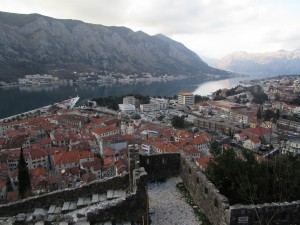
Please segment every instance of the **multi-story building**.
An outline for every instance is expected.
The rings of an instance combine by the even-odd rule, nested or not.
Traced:
[[[155,104],[159,106],[159,110],[163,110],[167,109],[168,105],[169,105],[169,101],[168,99],[160,98],[150,98],[150,104],[153,103],[151,104]]]
[[[284,119],[279,119],[277,122],[277,127],[281,129],[284,129],[296,131],[300,131],[300,123],[295,121]]]
[[[59,153],[54,156],[54,164],[56,172],[58,172],[58,173],[66,169],[75,168],[73,167],[79,168],[81,164],[88,162],[93,162],[94,160],[94,154],[88,151],[81,152],[77,150],[73,150],[75,151],[70,151]]]
[[[120,134],[120,128],[115,126],[105,126],[107,127],[103,127],[98,129],[93,130],[92,133],[97,139],[98,140],[102,137],[112,136],[118,134]]]
[[[195,97],[194,94],[185,92],[182,92],[178,94],[178,104],[182,106],[185,106],[194,105],[195,101]]]
[[[135,113],[136,110],[135,105],[131,104],[118,104],[119,108],[122,113],[130,114]]]
[[[300,154],[300,139],[299,138],[292,140],[288,140],[284,145],[282,149],[282,153],[291,153],[296,156],[299,156]]]
[[[156,111],[160,110],[160,106],[157,104],[149,103],[151,104],[141,104],[140,107],[141,111],[144,112],[149,112]]]
[[[128,104],[135,105],[135,97],[133,96],[126,96],[128,97],[124,97],[123,100],[123,104]]]

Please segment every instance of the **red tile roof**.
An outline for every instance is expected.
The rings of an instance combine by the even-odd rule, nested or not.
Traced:
[[[38,167],[33,169],[32,169],[29,171],[32,176],[35,177],[42,176],[46,176],[46,169],[43,167]]]
[[[204,169],[206,169],[208,166],[209,160],[212,158],[210,157],[205,157],[201,158],[197,158],[195,159],[196,163],[196,165],[197,163],[199,167],[200,166]]]
[[[252,138],[249,140],[255,144],[261,143],[261,140],[258,138]]]
[[[177,153],[179,152],[179,148],[176,146],[170,143],[170,142],[165,141],[163,142],[157,142],[153,144],[153,146],[161,151],[163,152],[161,153]]]
[[[105,149],[104,148],[102,155],[105,156],[114,156],[115,155],[115,151],[111,148],[109,147]]]
[[[0,190],[2,190],[6,185],[6,179],[1,179],[0,177]]]
[[[98,129],[93,130],[92,132],[98,135],[105,134],[111,132],[112,132],[120,130],[120,128],[115,126],[105,126],[107,127],[103,127]]]
[[[12,192],[7,192],[7,200],[10,202],[19,200],[19,195],[18,191],[10,191]]]
[[[115,158],[109,157],[104,159],[103,158],[103,163],[104,167],[107,167],[105,168],[113,166],[115,162],[114,159]]]
[[[251,134],[255,135],[260,136],[264,135],[269,134],[271,133],[270,129],[265,128],[261,127],[257,127],[259,128],[251,128],[245,129],[241,132],[251,135]]]
[[[79,150],[76,150],[72,151],[59,153],[55,155],[54,156],[54,164],[57,165],[61,164],[74,163],[79,162],[79,159],[92,158],[94,158],[94,154],[88,151],[80,152]]]

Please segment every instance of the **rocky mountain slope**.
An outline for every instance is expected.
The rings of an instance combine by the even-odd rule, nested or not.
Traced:
[[[109,27],[101,25],[90,24],[75,20],[66,20],[56,19],[36,14],[32,14],[26,15],[0,12],[0,78],[9,79],[18,77],[25,74],[48,72],[51,70],[59,70],[82,71],[90,69],[93,70],[103,70],[128,73],[143,72],[195,75],[204,73],[221,74],[228,74],[227,72],[212,68],[205,63],[193,52],[188,49],[182,44],[175,41],[161,34],[151,36],[141,31],[136,32],[124,27]]]
[[[217,63],[216,67],[223,69],[240,73],[250,74],[257,73],[261,73],[274,75],[283,74],[300,74],[300,49],[293,51],[287,51],[281,50],[276,52],[260,53],[235,52],[227,56],[222,59]]]

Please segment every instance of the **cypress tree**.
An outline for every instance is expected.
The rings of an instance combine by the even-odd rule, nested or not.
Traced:
[[[23,152],[23,148],[21,146],[20,156],[18,164],[18,172],[19,190],[19,197],[21,198],[25,198],[29,195],[31,190],[31,186],[30,177],[28,169],[24,156]]]

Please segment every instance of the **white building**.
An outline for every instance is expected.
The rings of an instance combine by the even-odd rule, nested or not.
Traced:
[[[150,104],[153,103],[151,104],[155,104],[159,106],[159,110],[166,110],[169,104],[169,100],[168,99],[160,98],[150,98]]]
[[[156,111],[160,110],[160,106],[156,104],[151,104],[152,103],[148,104],[141,104],[140,107],[141,112],[149,112]]]
[[[247,140],[243,143],[243,147],[251,150],[254,150],[259,148],[261,144],[261,140],[257,138],[252,138]]]
[[[135,131],[134,121],[133,123],[133,121],[129,121],[128,123],[124,121],[122,121],[121,124],[121,134],[128,134],[132,135]]]
[[[128,97],[124,97],[123,100],[123,104],[128,104],[135,105],[135,97],[133,96],[126,96]]]
[[[131,104],[118,104],[119,108],[120,109],[122,113],[130,114],[135,112],[136,110],[135,105]]]
[[[299,106],[292,109],[293,113],[298,115],[299,117],[300,113],[300,107]]]
[[[178,96],[178,104],[182,106],[185,106],[194,105],[195,101],[195,97],[194,94],[185,92],[181,92],[183,93],[179,93]]]
[[[6,137],[5,136],[5,134],[6,132],[14,129],[13,125],[12,125],[9,123],[0,122],[0,138]]]
[[[141,148],[144,153],[148,155],[152,154],[153,150],[152,149],[152,145],[151,144],[147,144],[145,143],[141,145]]]
[[[300,139],[295,139],[293,140],[288,140],[285,144],[284,148],[282,149],[282,153],[291,153],[296,156],[299,156],[300,154]]]

